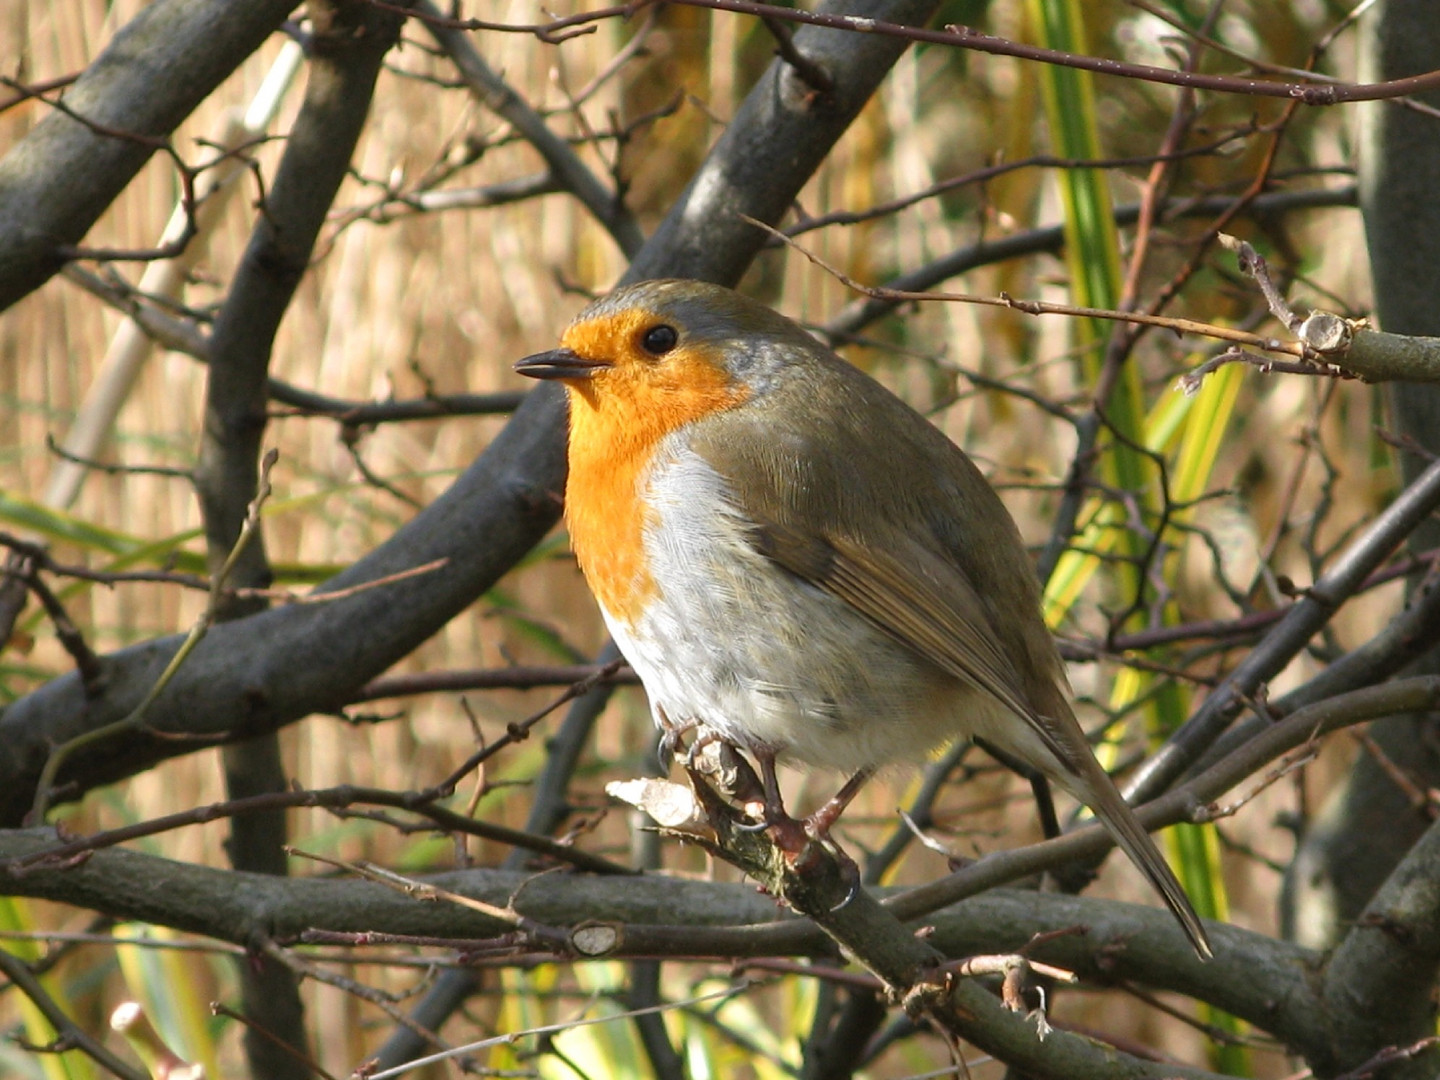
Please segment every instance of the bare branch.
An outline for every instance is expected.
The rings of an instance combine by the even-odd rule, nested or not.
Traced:
[[[0,311],[39,286],[64,265],[61,247],[77,243],[156,149],[153,139],[165,137],[293,10],[296,0],[164,0],[148,6],[118,33],[108,47],[65,94],[67,110],[105,129],[133,134],[133,138],[108,136],[55,110],[0,161]]]
[[[71,1048],[78,1048],[95,1061],[123,1080],[150,1080],[148,1073],[132,1066],[115,1055],[81,1028],[63,1011],[21,959],[7,950],[0,949],[0,970],[15,986],[19,988],[59,1034],[60,1043],[53,1048],[56,1052]]]
[[[1204,702],[1200,708],[1132,778],[1123,790],[1130,799],[1145,800],[1164,790],[1219,736],[1250,696],[1287,665],[1363,581],[1440,503],[1440,461],[1432,465],[1365,529],[1281,621]]]
[[[677,3],[852,31],[856,33],[891,36],[909,41],[943,45],[1069,67],[1117,77],[1218,92],[1289,99],[1311,106],[1327,106],[1345,102],[1372,101],[1403,97],[1440,87],[1440,70],[1412,77],[1368,84],[1352,84],[1324,81],[1286,82],[1176,70],[1060,51],[1016,42],[983,33],[971,27],[948,25],[941,31],[902,26],[865,16],[810,12],[743,0],[672,0]]]
[[[449,55],[474,95],[487,107],[513,124],[538,151],[558,183],[573,194],[610,233],[625,255],[633,257],[644,241],[639,226],[615,192],[607,191],[568,145],[551,131],[542,117],[487,64],[461,29],[469,28],[442,24],[440,13],[431,0],[423,0],[417,6],[436,41]]]

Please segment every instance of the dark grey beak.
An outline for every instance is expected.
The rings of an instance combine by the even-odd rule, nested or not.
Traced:
[[[523,358],[514,364],[514,370],[523,375],[539,379],[584,379],[592,377],[597,371],[611,366],[609,362],[588,359],[567,348],[561,348]]]

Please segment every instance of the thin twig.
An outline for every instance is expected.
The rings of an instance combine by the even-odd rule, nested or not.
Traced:
[[[77,750],[143,727],[146,712],[168,685],[214,623],[225,598],[225,583],[244,550],[259,529],[261,507],[271,493],[269,474],[279,456],[273,448],[263,456],[255,497],[248,505],[243,525],[236,541],[223,564],[215,574],[209,600],[205,610],[154,683],[133,710],[121,719],[85,732],[54,748],[47,759],[37,782],[31,816],[36,823],[43,822],[50,804],[55,778],[64,762]]]
[[[661,1013],[730,998],[746,992],[751,986],[751,980],[743,980],[730,987],[682,1000],[667,1002],[645,1008],[597,1017],[577,1018],[563,1022],[500,1035],[470,1043],[445,1052],[416,1059],[400,1066],[371,1074],[366,1080],[387,1080],[423,1066],[451,1059],[459,1055],[497,1046],[510,1046],[524,1038],[558,1034],[576,1028],[618,1021],[643,1014]]]
[[[815,92],[823,95],[833,93],[834,82],[830,75],[818,64],[803,55],[795,45],[788,25],[774,16],[762,16],[762,21],[776,41],[776,54],[792,68],[800,79]]]
[[[0,871],[17,876],[38,867],[66,865],[103,849],[189,825],[202,824],[235,815],[281,809],[318,807],[335,810],[358,804],[385,806],[411,811],[432,823],[433,828],[475,836],[544,855],[593,873],[631,874],[630,868],[540,835],[515,829],[482,819],[469,818],[435,804],[429,792],[417,793],[346,785],[327,789],[269,792],[194,808],[63,842],[18,858],[0,862]]]
[[[1064,66],[1127,79],[1243,95],[1282,98],[1310,106],[1326,106],[1347,102],[1382,100],[1417,94],[1440,85],[1440,69],[1402,79],[1363,84],[1277,81],[1172,69],[1078,54],[1029,45],[982,33],[974,28],[952,24],[938,31],[858,16],[793,9],[745,0],[672,0],[677,3],[763,17],[769,17],[865,34],[875,34]]]
[[[59,1035],[59,1041],[53,1049],[77,1048],[123,1080],[150,1080],[148,1073],[134,1067],[115,1055],[75,1023],[45,990],[39,981],[20,957],[0,948],[0,970],[35,1006]]]
[[[1309,355],[1306,347],[1298,343],[1258,335],[1229,327],[1180,318],[1015,298],[1003,292],[996,296],[946,292],[912,292],[865,285],[772,227],[746,215],[741,215],[744,221],[775,236],[846,286],[868,297],[899,302],[943,301],[1006,308],[1032,315],[1052,314],[1086,318],[1097,318],[1166,329],[1178,334],[1191,334],[1239,343],[1263,350],[1298,356]]]
[[[215,1001],[209,1006],[213,1015],[233,1020],[270,1042],[311,1070],[323,1080],[339,1080],[302,1051],[279,1038],[273,1033],[244,1014],[233,1009],[219,1001]],[[291,967],[292,965],[282,961],[282,966]]]

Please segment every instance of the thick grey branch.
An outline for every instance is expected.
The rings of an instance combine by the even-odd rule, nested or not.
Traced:
[[[289,943],[309,928],[355,933],[367,929],[393,933],[482,939],[510,932],[512,923],[463,907],[418,901],[376,883],[327,877],[285,878],[191,865],[116,847],[64,868],[35,867],[2,879],[4,894],[53,899],[77,907],[246,945],[258,935]],[[514,898],[517,912],[545,926],[564,927],[587,921],[670,923],[679,914],[694,928],[773,920],[776,905],[747,885],[675,881],[667,878],[624,877],[620,888],[606,882],[606,877],[504,870],[469,870],[425,877],[424,881],[503,908]],[[0,861],[30,855],[57,844],[53,829],[0,830]]]
[[[36,868],[6,882],[4,892],[46,899],[245,945],[261,937],[293,942],[307,929],[483,939],[511,932],[512,923],[456,905],[422,902],[371,882],[325,878],[282,878],[222,871],[112,848],[68,868]],[[1288,1003],[1283,1018],[1304,1013],[1307,974],[1314,954],[1237,928],[1217,927],[1218,967],[1171,956],[1162,939],[1174,937],[1167,912],[1092,898],[1000,890],[928,916],[937,933],[928,942],[951,958],[1021,945],[1036,933],[1074,926],[1089,927],[1089,935],[1046,944],[1043,956],[1097,978],[1147,980],[1212,1000],[1269,1030],[1277,999]],[[776,903],[747,884],[706,882],[660,877],[616,878],[484,869],[427,876],[427,882],[515,913],[566,936],[574,927],[610,924],[616,947],[597,959],[628,955],[711,955],[725,960],[776,954],[771,939],[744,935],[744,927],[773,923]],[[985,1027],[1000,1026],[1001,1049],[1021,1060],[1035,1042],[1034,1027],[1002,1014],[995,1000],[973,986],[962,999],[985,1013]],[[30,855],[56,843],[51,829],[0,832],[0,860]],[[781,955],[822,956],[833,954],[833,945],[810,923],[792,920],[797,931]]]
[[[741,221],[741,214],[774,225],[788,211],[801,183],[813,173],[904,50],[905,41],[804,26],[792,36],[796,48],[833,77],[835,91],[817,96],[784,61],[773,62],[752,90],[694,178],[624,276],[626,282],[662,276],[699,278],[734,285],[769,235]],[[839,3],[831,1],[819,10],[912,25],[924,24],[937,5],[933,0],[868,0]]]
[[[1346,371],[1372,383],[1398,381],[1440,383],[1440,338],[1404,335],[1367,330],[1355,331],[1347,351],[1325,358],[1339,365]]]
[[[336,711],[356,687],[406,654],[487,589],[530,549],[559,516],[559,486],[537,486],[537,476],[557,485],[563,474],[563,397],[543,389],[530,395],[497,439],[445,494],[376,550],[326,584],[332,590],[347,588],[443,558],[441,569],[323,604],[292,605],[214,627],[146,715],[157,731],[187,733],[190,739],[135,736],[76,758],[58,778],[84,788],[112,781],[196,748],[194,738],[230,741],[277,729],[313,712]],[[129,648],[103,658],[105,686],[100,696],[88,701],[78,677],[64,675],[10,706],[0,717],[0,821],[19,822],[51,746],[127,714],[155,679],[182,639],[173,635]]]
[[[1332,1055],[1312,1062],[1319,1073],[1355,1068],[1386,1047],[1409,1045],[1435,1033],[1434,987],[1440,970],[1440,825],[1432,826],[1400,863],[1337,948],[1325,970],[1323,995]],[[1399,1080],[1418,1080],[1440,1073],[1440,1047],[1433,1046],[1410,1061],[1385,1074]]]
[[[1138,771],[1124,789],[1128,799],[1141,802],[1161,792],[1189,767],[1216,739],[1244,705],[1271,678],[1278,674],[1324,625],[1376,567],[1440,506],[1440,461],[1436,461],[1414,480],[1348,547],[1244,660],[1211,692],[1194,715]]]
[[[950,957],[1018,951],[1047,929],[1080,928],[1083,932],[1054,938],[1026,954],[1100,983],[1128,982],[1175,992],[1211,1004],[1274,1035],[1301,1055],[1323,1045],[1326,1033],[1311,979],[1322,958],[1316,952],[1237,927],[1217,924],[1208,927],[1217,952],[1211,961],[1199,961],[1186,941],[1174,932],[1173,919],[1166,910],[1056,893],[1039,896],[1027,890],[998,889],[942,910],[924,920],[936,930],[930,942]]]
[[[275,333],[307,268],[316,239],[349,167],[353,151],[365,124],[381,62],[399,34],[401,18],[363,3],[315,4],[317,20],[304,102],[287,140],[285,152],[211,336],[204,429],[196,480],[202,507],[211,571],[217,570],[237,540],[248,503],[255,495],[260,447],[265,428],[270,355]],[[234,584],[264,588],[271,582],[262,543],[249,543],[235,569]]]
[[[534,390],[499,438],[450,490],[378,549],[328,584],[340,589],[446,557],[445,570],[325,605],[292,606],[215,628],[148,713],[156,729],[228,741],[280,727],[313,712],[338,709],[349,693],[402,657],[488,588],[542,537],[558,516],[563,488],[565,411],[559,390]],[[763,76],[675,208],[633,264],[626,279],[673,275],[737,282],[766,237],[738,215],[776,222],[902,50],[904,43],[888,38],[809,28],[795,35],[796,45],[826,65],[837,78],[834,99],[810,100],[802,84],[778,62]],[[99,697],[88,701],[77,677],[63,675],[0,714],[0,823],[19,823],[50,746],[129,713],[181,640],[171,636],[104,657],[108,682]],[[193,749],[194,742],[131,737],[127,745],[73,757],[60,777],[76,794]],[[867,0],[860,13],[893,21],[923,21],[935,5],[929,0]]]
[[[0,162],[0,311],[47,281],[65,262],[63,247],[77,244],[173,129],[284,21],[297,0],[158,0],[126,25],[63,98],[66,108],[95,127],[54,110]]]
[[[1266,716],[1251,715],[1230,727],[1208,750],[1195,768],[1207,768],[1272,725],[1275,719],[1287,716],[1296,710],[1357,689],[1378,684],[1397,675],[1408,665],[1434,648],[1434,642],[1440,639],[1440,581],[1427,578],[1409,597],[1405,608],[1394,616],[1374,637],[1333,661],[1302,685],[1280,697],[1269,701]],[[1362,839],[1359,846],[1373,846],[1373,837],[1368,845]],[[1416,759],[1412,758],[1406,763],[1413,767]]]
[[[697,760],[703,769],[708,759],[702,752],[690,758],[693,785],[704,820],[698,842],[738,866],[770,892],[813,921],[849,955],[877,976],[912,1016],[922,1016],[954,1038],[962,1038],[1026,1074],[1037,1078],[1113,1080],[1117,1077],[1210,1077],[1209,1072],[1145,1061],[1076,1036],[1054,1031],[1042,1040],[1032,1020],[1012,1012],[973,979],[956,978],[944,969],[947,958],[929,937],[902,923],[868,891],[855,889],[835,858],[812,841],[798,852],[785,853],[768,835],[741,826],[696,774]],[[711,756],[706,775],[727,777],[729,767]]]

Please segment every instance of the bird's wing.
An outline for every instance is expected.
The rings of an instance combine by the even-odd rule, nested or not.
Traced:
[[[885,632],[954,677],[993,696],[1016,714],[1039,737],[1058,767],[1075,779],[1073,787],[1100,817],[1124,851],[1147,876],[1177,918],[1202,960],[1213,954],[1204,927],[1167,863],[1094,757],[1079,726],[1068,709],[1054,717],[1031,709],[1019,691],[1013,666],[998,646],[978,597],[963,573],[919,544],[897,537],[884,550],[841,538],[824,538],[772,523],[759,523],[755,537],[758,549],[785,568],[845,601]],[[1064,777],[1042,767],[1041,771],[1060,781]]]
[[[888,635],[955,678],[995,698],[1016,715],[1027,720],[1059,763],[1068,765],[1076,751],[1062,720],[1040,716],[1026,703],[1014,665],[1001,649],[976,591],[962,572],[918,543],[898,533],[890,536],[884,549],[841,536],[821,536],[771,521],[757,522],[754,535],[757,548],[782,567],[843,600]]]
[[[1013,712],[1044,746],[1053,762],[1026,761],[1090,805],[1171,908],[1202,959],[1212,954],[1204,928],[1172,871],[1098,762],[1059,687],[1064,675],[1051,645],[1053,668],[1028,634],[996,623],[1038,618],[1038,596],[1021,541],[998,498],[962,453],[933,429],[897,414],[904,408],[838,361],[834,380],[800,385],[819,397],[840,387],[869,403],[864,412],[838,405],[829,412],[829,452],[818,456],[804,438],[783,439],[783,428],[746,429],[769,419],[763,410],[748,418],[728,412],[699,441],[700,456],[745,495],[736,505],[752,524],[754,546],[781,567],[843,601],[893,639],[963,683],[984,692]],[[904,447],[909,461],[906,486],[893,482],[894,470],[856,469],[853,462],[875,452],[870,426],[885,430]],[[968,537],[927,523],[917,507],[943,506],[956,523],[969,523]],[[898,521],[921,522],[915,532],[896,527]],[[989,531],[990,548],[971,546]]]

